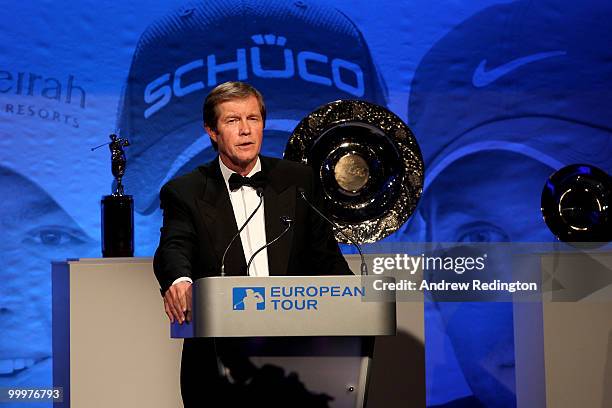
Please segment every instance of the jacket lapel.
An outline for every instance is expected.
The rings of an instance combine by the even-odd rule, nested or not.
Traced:
[[[266,241],[270,242],[281,234],[286,226],[280,221],[280,217],[287,216],[295,221],[296,192],[295,187],[287,183],[287,174],[281,174],[274,168],[274,161],[261,156],[262,169],[266,174],[268,181],[264,191],[264,205],[265,219]],[[285,275],[287,272],[289,257],[293,239],[293,227],[282,238],[267,248],[269,271],[270,275]]]
[[[217,275],[221,272],[221,261],[225,250],[233,236],[237,233],[238,229],[227,189],[223,179],[217,159],[200,168],[206,180],[203,194],[198,202],[203,221],[216,255]],[[225,275],[242,275],[246,269],[246,262],[240,237],[237,237],[232,244],[226,256],[225,263]]]

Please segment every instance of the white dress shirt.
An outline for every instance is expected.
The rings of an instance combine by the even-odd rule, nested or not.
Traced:
[[[235,172],[230,169],[219,158],[219,163],[221,171],[230,199],[237,227],[240,228],[244,223],[248,217],[257,206],[260,200],[255,189],[249,186],[243,186],[235,191],[231,191],[229,187],[229,178]],[[264,208],[265,202],[261,206],[249,223],[240,234],[244,256],[247,264],[253,253],[266,244],[266,238]],[[249,270],[249,276],[269,276],[268,257],[267,248],[258,253],[254,259]],[[254,167],[246,177],[249,177],[261,170],[261,164],[259,156]],[[175,284],[182,281],[193,282],[189,277],[181,277],[172,282]],[[236,245],[235,241],[232,245]]]
[[[257,194],[255,189],[249,186],[243,186],[239,189],[235,191],[230,191],[229,186],[229,178],[235,172],[226,167],[220,159],[219,161],[221,170],[230,198],[236,222],[238,229],[242,226],[248,217],[255,209],[259,203],[260,199]],[[264,202],[240,235],[241,240],[246,263],[250,259],[254,252],[266,244],[266,236],[264,210],[265,202]],[[269,276],[268,259],[267,248],[258,253],[254,259],[249,270],[249,276]],[[261,170],[261,165],[259,156],[254,167],[246,176],[249,177]]]

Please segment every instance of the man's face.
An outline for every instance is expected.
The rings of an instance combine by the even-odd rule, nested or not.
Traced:
[[[0,224],[3,234],[0,244],[0,251],[3,261],[0,267],[0,334],[0,387],[16,386],[21,384],[38,385],[50,384],[51,378],[51,260],[79,257],[96,256],[99,246],[85,234],[65,211],[40,187],[16,173],[3,170],[0,166],[0,193],[4,198],[11,195],[18,196],[19,200],[7,200],[0,215]]]
[[[427,218],[430,241],[437,242],[485,243],[494,242],[548,242],[556,240],[544,223],[540,209],[540,200],[542,188],[553,169],[530,158],[512,152],[486,151],[470,155],[452,164],[441,173],[425,194],[420,210]],[[475,396],[487,407],[516,407],[516,379],[514,336],[514,316],[512,303],[439,302],[435,305],[439,311],[465,377]],[[494,272],[495,268],[489,266],[488,271]],[[482,170],[495,168],[495,172]]]
[[[207,127],[206,129],[210,136],[218,145],[219,155],[224,164],[234,171],[250,171],[254,165],[261,148],[263,137],[263,122],[258,101],[253,95],[246,98],[227,101],[218,105],[218,118],[216,131]]]
[[[544,222],[541,211],[541,197],[543,185],[554,169],[525,156],[510,152],[494,151],[487,151],[473,154],[451,165],[441,173],[423,197],[421,209],[428,221],[431,241],[438,242],[551,242],[557,241]],[[482,169],[496,169],[494,174]]]

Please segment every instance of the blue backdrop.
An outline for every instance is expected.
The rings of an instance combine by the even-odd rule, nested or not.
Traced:
[[[31,1],[4,3],[0,23],[0,171],[3,204],[0,213],[4,236],[0,244],[0,386],[31,385],[42,386],[51,384],[50,260],[71,257],[100,256],[100,196],[111,191],[109,150],[88,150],[106,141],[113,130],[130,139],[125,190],[136,198],[136,255],[150,256],[156,248],[161,220],[157,194],[163,182],[215,156],[201,125],[201,102],[208,91],[222,81],[239,79],[252,83],[264,93],[269,111],[263,154],[281,156],[288,136],[299,120],[320,105],[339,98],[358,98],[384,105],[407,122],[414,131],[422,149],[426,166],[425,190],[417,214],[389,240],[463,242],[520,241],[550,241],[555,239],[541,220],[539,200],[544,181],[553,171],[567,164],[585,162],[612,171],[610,81],[612,74],[611,29],[612,6],[608,1],[445,1],[381,2],[337,0],[321,3],[306,1],[200,1],[118,2],[104,1],[52,2]],[[464,398],[491,406],[515,406],[515,379],[511,305],[461,305],[457,308],[428,304],[426,310],[427,398],[431,407]]]

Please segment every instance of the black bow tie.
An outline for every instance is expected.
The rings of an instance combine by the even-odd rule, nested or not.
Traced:
[[[249,186],[255,189],[260,188],[258,187],[264,188],[266,183],[266,176],[261,170],[250,177],[245,177],[235,173],[232,174],[229,179],[229,186],[231,191],[237,190],[243,186]]]

